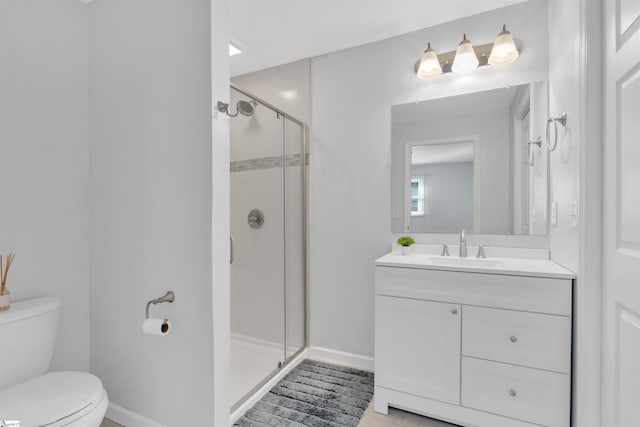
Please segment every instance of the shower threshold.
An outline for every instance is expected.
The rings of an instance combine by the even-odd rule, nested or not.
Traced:
[[[268,377],[263,379],[258,385],[253,388],[236,403],[232,406],[230,419],[232,425],[243,416],[245,412],[249,409],[259,400],[268,393],[271,388],[301,362],[306,359],[308,355],[308,351],[307,347],[301,347],[295,354],[285,361],[281,368],[274,370]]]

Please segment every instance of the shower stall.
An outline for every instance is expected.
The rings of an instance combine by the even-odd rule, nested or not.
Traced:
[[[306,226],[305,222],[306,152],[306,131],[304,123],[240,88],[231,86],[231,101],[225,112],[232,117],[230,121],[231,243],[231,411],[239,406],[306,347]]]

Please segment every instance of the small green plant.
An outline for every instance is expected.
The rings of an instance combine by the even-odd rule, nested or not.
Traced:
[[[397,243],[402,246],[411,246],[411,245],[416,243],[414,239],[412,237],[408,236],[402,236],[397,239]]]

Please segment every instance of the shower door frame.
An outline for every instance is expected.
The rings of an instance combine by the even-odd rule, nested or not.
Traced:
[[[287,324],[286,320],[287,314],[287,301],[286,288],[284,294],[284,323],[285,327],[283,348],[284,360],[278,367],[269,374],[238,401],[233,403],[230,409],[230,413],[232,413],[241,406],[273,378],[293,360],[306,350],[308,345],[308,309],[309,303],[308,298],[309,294],[308,289],[307,262],[307,236],[308,232],[307,227],[307,208],[308,204],[307,195],[307,127],[304,122],[289,114],[281,110],[268,102],[243,89],[231,83],[230,88],[250,98],[275,112],[280,117],[284,120],[288,119],[301,127],[301,180],[302,202],[302,268],[304,311],[303,321],[304,341],[301,347],[294,353],[287,358]],[[286,166],[285,161],[283,163],[283,170]],[[283,144],[285,136],[283,131]],[[286,274],[284,285],[286,287]]]

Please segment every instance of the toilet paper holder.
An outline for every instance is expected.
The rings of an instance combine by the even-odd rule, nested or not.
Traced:
[[[161,303],[167,302],[171,303],[175,301],[175,296],[174,292],[170,291],[168,291],[164,296],[154,299],[148,302],[146,306],[146,319],[149,319],[149,309],[151,304],[155,305]]]

